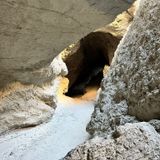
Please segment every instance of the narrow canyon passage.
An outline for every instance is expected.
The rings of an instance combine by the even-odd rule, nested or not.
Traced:
[[[93,111],[94,97],[96,90],[90,90],[90,92],[80,98],[73,99],[65,96],[61,96],[58,100],[58,104],[57,108],[53,117],[49,122],[36,127],[26,129],[22,129],[14,131],[9,134],[0,137],[0,159],[3,160],[36,160],[34,159],[41,160],[57,160],[65,156],[69,151],[77,146],[77,145],[82,143],[90,137],[86,131],[86,126],[90,119],[91,114]],[[92,97],[93,99],[89,99]]]
[[[45,1],[41,0],[0,0],[0,37],[0,160],[104,160],[108,159],[115,160],[133,160],[137,159],[152,160],[160,160],[160,0],[84,0],[78,1],[72,0],[68,1],[50,0]]]
[[[17,130],[6,135],[0,137],[0,160],[45,160],[58,160],[64,157],[68,152],[87,140],[89,139],[89,135],[86,131],[86,127],[89,122],[94,109],[94,105],[96,98],[97,91],[100,86],[101,81],[104,75],[106,75],[109,69],[115,51],[120,40],[120,38],[115,36],[110,33],[100,32],[92,32],[84,37],[67,52],[63,52],[59,55],[65,63],[68,69],[68,75],[60,80],[60,84],[57,93],[58,99],[57,103],[57,107],[53,116],[49,122],[32,128],[22,129]]]
[[[65,76],[66,80],[68,80],[68,85],[61,88],[60,85],[58,96],[57,107],[53,116],[49,122],[43,124],[36,127],[22,129],[16,130],[0,137],[0,160],[46,160],[58,160],[62,158],[70,151],[76,147],[90,138],[90,136],[86,131],[86,127],[90,119],[94,109],[94,105],[96,98],[96,94],[99,87],[102,79],[107,73],[110,67],[114,53],[123,35],[119,34],[113,34],[115,27],[107,26],[104,31],[98,31],[92,32],[80,39],[77,43],[73,44],[60,53],[55,64],[51,66],[59,71],[63,63],[61,61],[65,63],[68,70],[68,74],[63,73],[58,73],[57,76]],[[48,101],[47,103],[45,97],[43,97],[45,103],[48,105]],[[28,114],[28,109],[26,113]],[[65,69],[62,70],[65,72]],[[50,92],[54,92],[53,90]],[[61,94],[64,93],[65,95]]]
[[[64,157],[67,153],[78,145],[89,139],[89,135],[86,131],[86,127],[89,121],[94,109],[94,105],[96,98],[97,91],[100,86],[100,82],[104,75],[103,70],[105,64],[109,67],[115,50],[120,40],[109,34],[98,32],[88,34],[85,38],[81,39],[81,43],[79,48],[74,51],[76,52],[72,55],[72,53],[65,62],[69,71],[68,77],[62,78],[60,81],[59,88],[57,92],[58,101],[57,102],[57,107],[53,116],[51,120],[47,123],[32,128],[22,129],[17,130],[6,135],[0,137],[0,159],[3,160],[46,160],[58,160]],[[80,55],[82,60],[76,57]],[[62,94],[66,92],[66,95]]]

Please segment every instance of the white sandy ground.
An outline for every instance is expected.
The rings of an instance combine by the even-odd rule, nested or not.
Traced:
[[[57,160],[65,156],[68,152],[79,144],[83,143],[89,136],[85,129],[88,122],[89,122],[92,111],[93,113],[93,108],[94,101],[90,99],[91,100],[85,100],[80,98],[76,100],[77,99],[72,99],[68,97],[61,97],[58,102],[58,106],[53,117],[49,122],[33,128],[23,129],[14,131],[7,135],[0,136],[0,160]]]

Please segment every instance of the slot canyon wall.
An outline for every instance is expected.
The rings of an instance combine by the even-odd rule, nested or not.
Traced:
[[[156,160],[160,159],[160,114],[160,39],[160,0],[140,0],[138,3],[138,8],[134,19],[126,34],[121,41],[115,53],[115,57],[114,58],[108,74],[102,81],[101,90],[100,94],[90,121],[87,127],[87,131],[92,135],[92,138],[71,151],[66,155],[65,160],[86,160],[93,159],[91,160],[101,159],[105,160],[110,159],[117,160],[128,159],[126,160],[135,159],[149,159]]]
[[[93,0],[84,0],[78,1],[72,0],[68,1],[64,0],[47,0],[43,1],[39,0],[1,0],[0,3],[0,134],[12,129],[36,125],[48,120],[53,114],[56,104],[56,91],[58,83],[57,77],[61,75],[63,76],[67,74],[67,68],[60,56],[56,57],[62,49],[99,27],[111,22],[117,14],[127,9],[130,4],[126,1],[118,0],[102,0],[98,3]]]

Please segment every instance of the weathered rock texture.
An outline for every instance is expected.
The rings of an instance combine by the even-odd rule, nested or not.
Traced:
[[[159,160],[160,158],[160,135],[156,132],[152,126],[147,123],[137,123],[133,124],[127,124],[123,126],[118,127],[117,130],[117,135],[111,135],[114,137],[109,137],[105,139],[97,137],[92,140],[90,140],[79,146],[74,150],[73,150],[67,154],[67,156],[62,160],[137,160],[135,159],[142,160]]]
[[[55,78],[61,75],[66,75],[67,73],[67,69],[65,65],[62,61],[60,57],[61,56],[57,56],[53,61],[50,66],[52,69],[50,74],[54,75],[54,79],[50,82],[42,85],[44,86],[39,87],[32,85],[23,85],[17,82],[15,83],[10,84],[5,90],[0,91],[0,135],[5,132],[9,130],[26,127],[34,126],[49,120],[52,116],[55,108],[56,108],[56,95],[59,81]]]
[[[116,14],[127,8],[129,4],[125,2],[119,3],[115,0],[114,1],[110,0],[101,1],[99,7],[97,3],[89,3],[92,1],[84,0],[79,1],[71,0],[68,1],[64,0],[33,0],[0,0],[0,75],[0,88],[4,87],[8,83],[14,81],[19,81],[24,83],[37,84],[42,84],[47,81],[52,79],[54,75],[50,74],[46,74],[51,71],[48,67],[55,56],[64,48],[70,44],[76,41],[86,34],[112,21]],[[45,67],[45,71],[39,70]],[[111,5],[107,5],[108,2]],[[119,2],[122,0],[118,0]],[[103,7],[105,3],[105,7]]]
[[[61,52],[63,59],[67,66],[68,70],[69,71],[67,76],[66,76],[69,80],[69,90],[68,95],[72,94],[78,92],[78,91],[83,93],[85,85],[89,82],[91,78],[95,76],[98,72],[102,71],[105,65],[110,65],[112,61],[113,56],[119,42],[125,33],[127,29],[127,28],[131,23],[134,16],[135,9],[135,5],[132,5],[132,7],[118,16],[117,17],[112,23],[89,34],[83,38],[77,43],[70,46],[68,48]]]
[[[108,131],[112,130],[113,121],[117,125],[121,125],[130,122],[134,122],[136,116],[136,119],[144,120],[159,119],[160,117],[160,68],[160,5],[160,1],[156,0],[146,1],[148,0],[141,0],[140,5],[134,20],[130,28],[118,47],[110,70],[108,75],[103,79],[102,86],[102,90],[100,94],[99,99],[96,106],[90,122],[87,129],[93,135],[95,132]]]
[[[0,100],[0,134],[11,129],[34,126],[48,120],[52,115],[54,110],[51,107],[52,105],[55,109],[56,104],[55,106],[54,97],[50,95],[41,94],[43,93],[37,91],[37,89],[32,86],[28,86],[28,87],[18,84],[13,84],[13,87],[10,87],[12,91],[8,90],[6,94],[6,92],[2,93],[4,95],[3,96]]]
[[[87,141],[83,144],[78,146],[78,147],[67,154],[64,160],[105,160],[109,159],[114,160],[126,160],[145,159],[160,160],[160,136],[158,132],[160,131],[160,107],[160,36],[160,0],[141,0],[137,2],[138,8],[134,19],[126,34],[120,43],[115,53],[115,57],[114,58],[108,74],[103,80],[100,93],[98,99],[94,112],[92,115],[91,120],[87,127],[87,131],[92,135],[92,139]],[[139,122],[139,120],[144,120],[150,122]]]

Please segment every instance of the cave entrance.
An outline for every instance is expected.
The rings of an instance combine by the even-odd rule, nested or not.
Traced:
[[[67,49],[62,55],[64,62],[65,62],[68,69],[68,75],[65,77],[69,79],[68,91],[64,94],[70,97],[73,97],[82,95],[86,93],[89,89],[93,88],[98,89],[100,85],[100,83],[104,75],[104,66],[108,66],[109,67],[112,61],[113,56],[118,44],[119,44],[120,38],[114,37],[111,33],[107,32],[102,32],[98,31],[96,32],[92,32],[83,38],[77,43]]]

